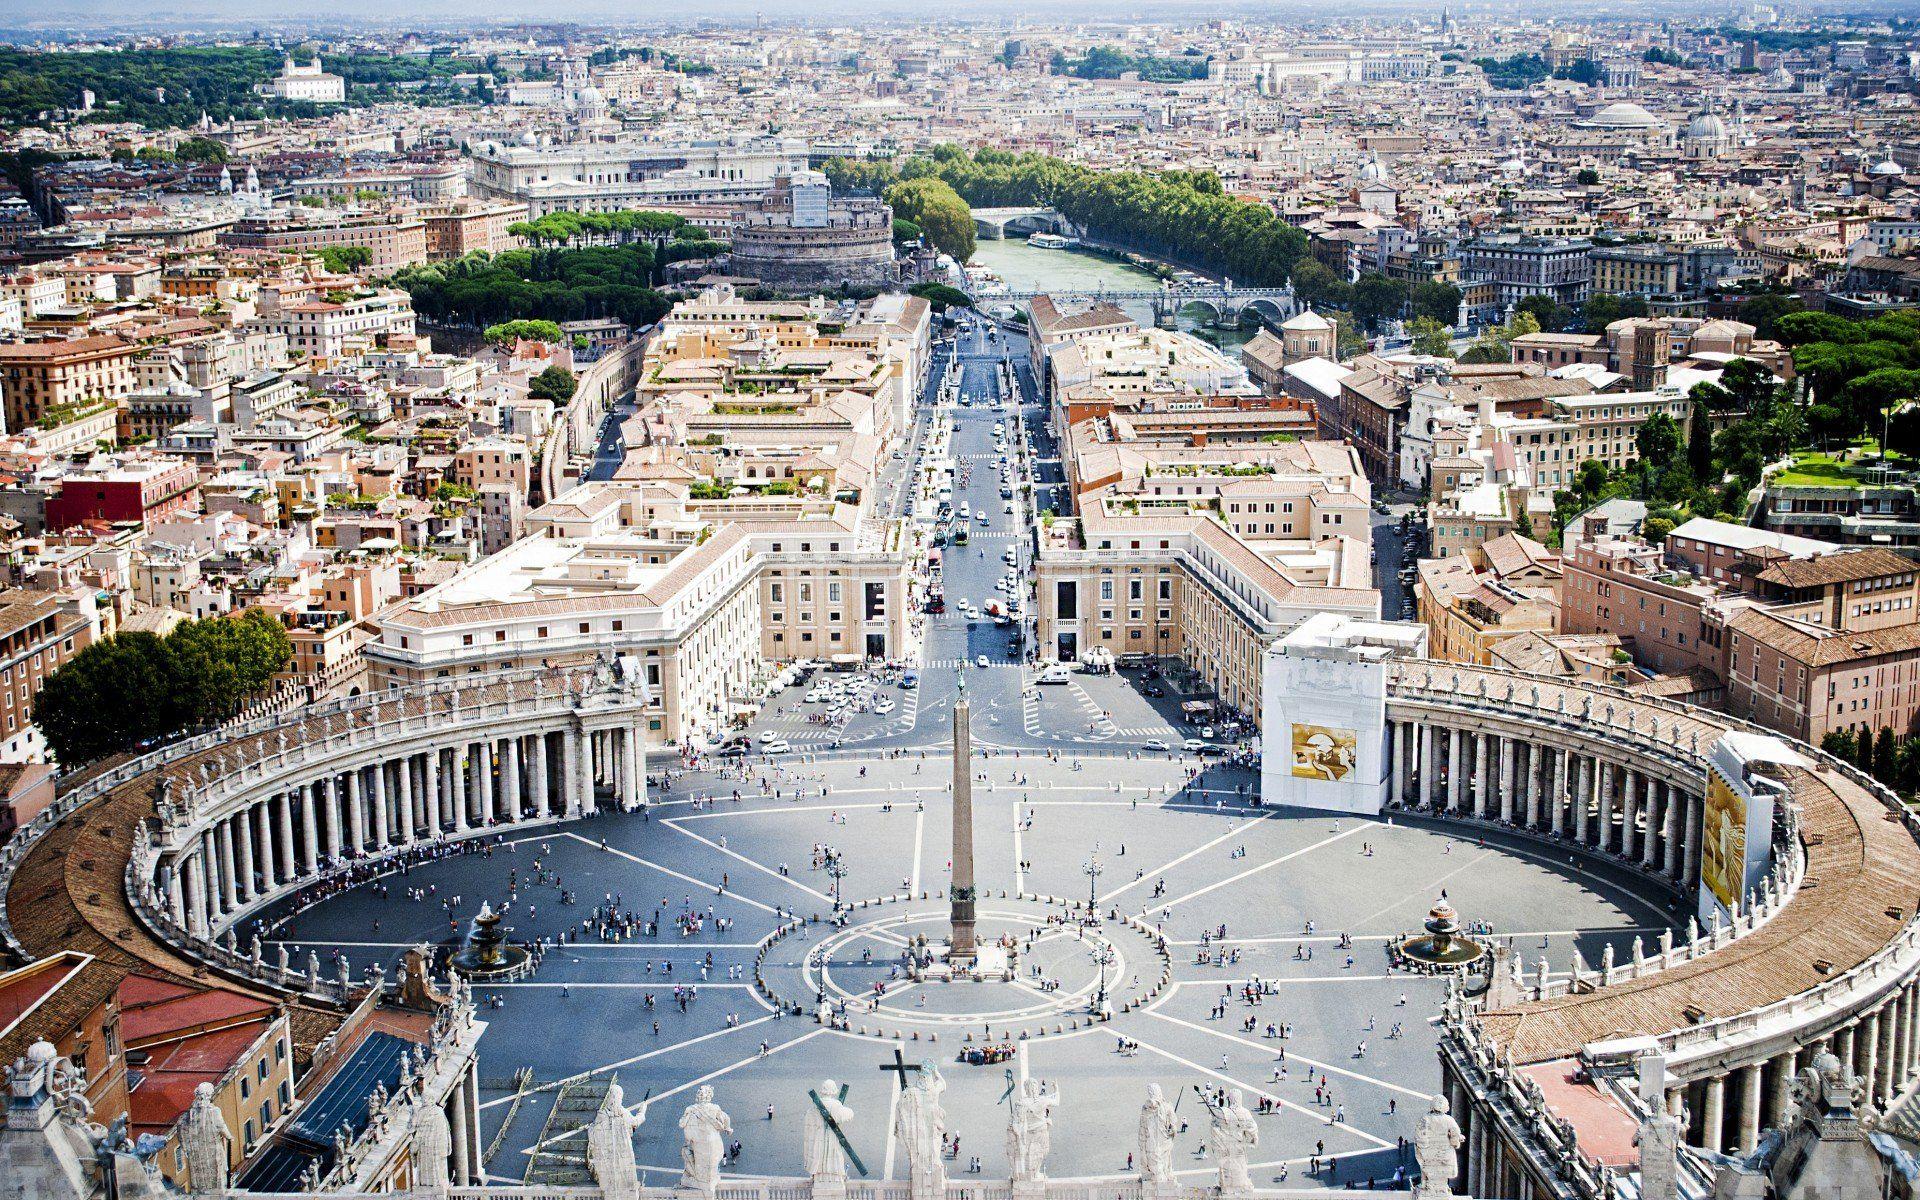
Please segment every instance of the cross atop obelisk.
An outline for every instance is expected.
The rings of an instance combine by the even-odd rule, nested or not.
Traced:
[[[952,877],[950,889],[950,919],[949,962],[971,964],[976,958],[974,862],[970,758],[970,703],[963,697],[955,704],[953,717],[952,833]]]

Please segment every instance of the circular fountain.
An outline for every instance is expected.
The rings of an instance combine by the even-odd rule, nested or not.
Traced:
[[[1443,896],[1435,902],[1423,924],[1424,934],[1405,935],[1390,943],[1390,950],[1398,961],[1417,970],[1432,972],[1461,972],[1478,964],[1489,953],[1484,943],[1462,934],[1457,913]]]
[[[449,966],[471,979],[482,980],[510,979],[524,972],[530,963],[530,953],[526,947],[507,942],[506,931],[501,928],[503,914],[492,910],[489,904],[483,902],[482,908],[472,921],[461,947],[449,958]]]

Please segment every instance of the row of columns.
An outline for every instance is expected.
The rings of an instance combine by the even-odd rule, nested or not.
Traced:
[[[1710,1150],[1745,1153],[1755,1149],[1763,1130],[1779,1126],[1790,1103],[1792,1079],[1823,1053],[1832,1053],[1867,1083],[1867,1098],[1884,1112],[1920,1074],[1920,983],[1909,981],[1838,1029],[1807,1044],[1780,1051],[1762,1062],[1750,1063],[1667,1090],[1668,1110],[1676,1116],[1689,1115],[1689,1142]]]
[[[490,738],[405,753],[387,761],[328,774],[268,796],[210,823],[186,849],[177,853],[159,883],[174,923],[201,937],[217,930],[225,919],[278,889],[318,874],[324,865],[523,820],[586,816],[597,811],[603,787],[623,810],[645,802],[644,753],[639,729],[624,727]]]
[[[1508,825],[1576,842],[1664,876],[1685,890],[1697,882],[1701,796],[1637,768],[1572,747],[1550,745],[1536,739],[1422,722],[1400,721],[1390,723],[1390,797],[1404,806]]]

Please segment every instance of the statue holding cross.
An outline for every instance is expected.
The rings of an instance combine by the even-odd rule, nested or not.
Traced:
[[[810,1105],[803,1148],[803,1163],[818,1195],[822,1184],[844,1186],[850,1162],[864,1178],[867,1172],[851,1145],[845,1129],[855,1113],[845,1102],[850,1089],[830,1079],[809,1092]]]

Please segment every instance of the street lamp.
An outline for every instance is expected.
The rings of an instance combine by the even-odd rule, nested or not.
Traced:
[[[1081,870],[1089,877],[1089,909],[1088,918],[1090,923],[1098,924],[1097,907],[1097,878],[1104,873],[1104,866],[1097,857],[1090,857]]]
[[[1110,1015],[1107,997],[1107,968],[1115,960],[1115,952],[1111,946],[1103,942],[1095,946],[1091,952],[1091,956],[1098,969],[1097,989],[1089,1011],[1094,1015],[1103,1017]]]
[[[826,851],[826,863],[825,868],[831,880],[831,886],[833,913],[837,916],[842,910],[842,881],[848,872],[841,854],[838,850],[830,847]]]

